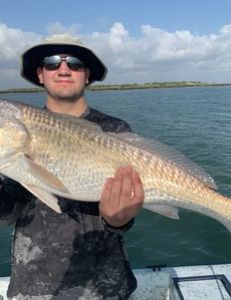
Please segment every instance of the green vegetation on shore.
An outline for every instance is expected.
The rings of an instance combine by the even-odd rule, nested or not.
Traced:
[[[140,89],[163,88],[167,88],[188,87],[192,87],[225,86],[230,86],[231,84],[231,83],[209,83],[197,81],[174,81],[170,82],[157,82],[138,84],[139,83],[129,84],[94,84],[87,87],[87,90],[93,91],[114,90],[119,90]],[[42,88],[14,88],[16,89],[11,88],[13,89],[1,90],[0,89],[0,93],[25,93],[42,92],[45,90]]]

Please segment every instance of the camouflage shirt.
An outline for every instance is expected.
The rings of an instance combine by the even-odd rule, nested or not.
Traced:
[[[131,270],[123,244],[123,237],[120,231],[114,230],[102,223],[99,216],[98,203],[69,200],[59,197],[59,204],[63,213],[58,214],[33,196],[19,184],[8,178],[4,178],[0,193],[0,222],[15,222],[15,228],[12,249],[12,271],[8,294],[9,299],[60,299],[65,300],[72,299],[91,300],[106,299],[111,300],[128,299],[130,294],[136,289],[136,280]],[[130,131],[129,125],[123,121],[104,114],[94,109],[89,109],[82,117],[100,125],[104,131],[111,131],[115,132]]]

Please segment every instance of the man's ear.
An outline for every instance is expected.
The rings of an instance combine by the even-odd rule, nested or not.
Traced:
[[[43,79],[42,68],[41,67],[37,67],[37,71],[36,69],[37,73],[37,74],[40,84],[43,84],[44,83]]]
[[[85,70],[85,85],[88,85],[89,83],[90,70],[91,69],[87,68]]]

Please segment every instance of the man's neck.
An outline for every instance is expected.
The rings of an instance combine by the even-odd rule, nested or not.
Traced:
[[[78,117],[79,117],[87,110],[88,106],[86,101],[84,97],[83,97],[77,101],[76,102],[72,102],[63,100],[63,101],[53,99],[48,97],[47,101],[46,106],[50,111],[58,113],[62,113],[72,115]]]

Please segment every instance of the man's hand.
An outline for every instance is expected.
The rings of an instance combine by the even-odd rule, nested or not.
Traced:
[[[130,166],[125,166],[127,167],[122,167],[117,170],[114,177],[108,178],[104,186],[102,194],[99,208],[101,217],[110,225],[114,227],[121,227],[125,225],[133,218],[137,215],[139,211],[143,204],[144,198],[144,191],[141,179],[138,173]]]

